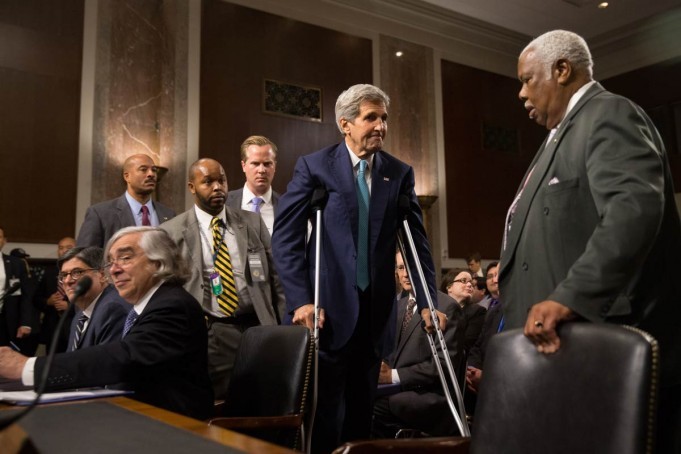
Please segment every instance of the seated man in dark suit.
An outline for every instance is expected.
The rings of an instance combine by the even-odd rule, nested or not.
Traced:
[[[120,297],[114,286],[109,283],[103,267],[103,249],[96,247],[81,248],[77,247],[68,251],[58,262],[60,270],[58,277],[68,297],[76,306],[76,313],[70,326],[67,351],[73,351],[78,349],[120,340],[125,319],[130,309],[129,304]],[[85,294],[73,300],[77,282],[84,274],[92,278],[92,286]]]
[[[382,362],[379,378],[379,384],[399,384],[398,392],[378,397],[375,402],[372,431],[373,438],[394,438],[397,431],[403,428],[417,429],[432,435],[448,435],[456,431],[456,425],[448,407],[426,334],[421,326],[421,316],[417,312],[411,284],[401,255],[398,251],[396,255],[396,273],[404,291],[409,292],[409,296],[398,301],[395,349],[386,361]],[[446,314],[447,324],[444,336],[455,373],[461,369],[463,357],[464,332],[462,328],[463,313],[456,301],[443,293],[438,291],[436,304],[438,311]],[[440,351],[442,366],[448,376],[444,360]]]
[[[212,414],[213,395],[207,371],[207,340],[205,320],[198,302],[181,287],[188,274],[188,268],[176,245],[162,229],[147,227],[129,227],[119,231],[110,239],[106,252],[110,274],[119,294],[133,306],[126,319],[121,340],[56,355],[45,386],[47,391],[117,384],[134,392],[133,398],[146,403],[199,419],[205,419]],[[0,377],[19,379],[27,386],[33,386],[42,374],[46,366],[45,358],[27,358],[3,346],[0,350]]]

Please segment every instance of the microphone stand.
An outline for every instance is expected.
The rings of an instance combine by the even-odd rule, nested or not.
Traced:
[[[36,407],[40,400],[46,386],[47,380],[52,363],[55,354],[58,338],[66,318],[66,314],[73,304],[76,299],[86,293],[92,285],[92,281],[90,277],[84,276],[77,282],[74,295],[67,308],[61,316],[53,334],[49,351],[46,357],[45,367],[43,369],[38,386],[36,389],[36,396],[32,402],[25,408],[8,419],[0,422],[0,431],[15,423],[24,417]]]
[[[471,437],[470,429],[465,416],[465,409],[462,395],[451,360],[442,331],[439,326],[436,310],[429,291],[408,222],[409,197],[402,194],[399,198],[399,208],[405,212],[402,230],[398,235],[398,244],[404,260],[407,264],[407,256],[403,236],[407,239],[410,249],[426,299],[434,327],[449,375],[450,380],[456,395],[459,408],[458,413],[451,396],[447,382],[432,334],[427,334],[430,347],[447,402],[451,412],[462,436]],[[416,282],[412,277],[411,268],[406,266],[409,278],[413,287]]]
[[[310,412],[310,416],[309,431],[306,435],[305,450],[308,454],[311,452],[312,436],[318,396],[318,370],[319,348],[319,325],[320,303],[320,280],[321,258],[322,216],[324,208],[328,199],[328,194],[325,188],[321,187],[316,187],[312,195],[311,204],[312,210],[316,217],[315,240],[316,245],[315,250],[315,271],[314,294],[313,340],[314,344],[314,372],[312,402]]]

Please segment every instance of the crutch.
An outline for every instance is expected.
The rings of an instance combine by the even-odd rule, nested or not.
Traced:
[[[445,361],[448,371],[457,399],[459,411],[457,411],[452,398],[432,334],[427,335],[433,357],[448,405],[462,436],[471,437],[470,430],[465,415],[465,409],[462,394],[453,368],[444,337],[439,325],[434,304],[429,291],[408,222],[408,213],[410,209],[410,198],[404,194],[399,197],[398,206],[404,215],[402,231],[398,233],[398,244],[405,263],[409,278],[413,288],[416,282],[413,277],[409,266],[403,237],[406,237],[418,274],[428,305],[432,321]]]
[[[310,411],[310,421],[308,433],[306,435],[305,450],[308,454],[311,452],[312,436],[318,393],[318,370],[319,348],[319,319],[320,303],[319,299],[320,289],[321,249],[322,219],[322,214],[328,198],[328,194],[325,188],[321,187],[317,187],[313,192],[311,200],[311,208],[316,217],[315,239],[316,243],[315,254],[315,272],[314,295],[314,317],[313,322],[314,328],[313,332],[314,352],[314,372],[312,401]]]

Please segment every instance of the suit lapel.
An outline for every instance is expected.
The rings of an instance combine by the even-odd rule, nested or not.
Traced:
[[[190,255],[191,257],[192,265],[199,276],[203,276],[203,255],[200,234],[200,227],[196,213],[192,207],[191,211],[187,217],[185,227],[182,233]]]
[[[575,106],[571,110],[563,121],[561,127],[549,142],[547,137],[536,156],[527,173],[530,177],[524,188],[511,223],[512,227],[508,235],[507,246],[502,253],[502,259],[500,269],[500,274],[513,255],[525,223],[529,209],[533,200],[544,181],[554,159],[558,148],[563,138],[569,131],[574,117],[588,101],[596,95],[604,91],[603,87],[597,83],[590,87]],[[520,187],[525,183],[525,175]]]
[[[245,222],[237,210],[231,210],[230,208],[226,208],[226,216],[228,225],[231,227],[234,233],[237,245],[239,257],[241,258],[243,268],[245,271],[248,260],[248,234]]]
[[[341,142],[329,156],[329,168],[336,181],[339,192],[343,197],[351,226],[356,249],[358,217],[358,203],[353,170],[352,165],[345,142]]]
[[[379,152],[374,155],[372,174],[372,182],[370,204],[370,249],[372,256],[377,245],[378,239],[387,208],[388,202],[394,183],[390,177],[390,170],[383,156],[383,152]]]
[[[118,216],[116,217],[118,221],[119,228],[126,226],[132,226],[136,225],[136,223],[131,209],[124,194],[117,199],[116,207],[118,211]]]

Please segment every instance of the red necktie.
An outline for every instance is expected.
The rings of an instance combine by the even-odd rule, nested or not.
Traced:
[[[151,224],[149,215],[149,211],[148,206],[144,205],[141,207],[142,215],[142,225],[145,226],[151,226]]]

